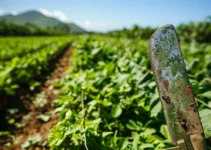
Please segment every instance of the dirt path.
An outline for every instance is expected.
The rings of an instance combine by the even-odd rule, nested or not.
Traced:
[[[58,118],[54,111],[53,105],[53,101],[57,98],[55,94],[59,92],[58,90],[54,88],[53,84],[57,82],[64,77],[66,69],[70,66],[70,62],[71,50],[69,47],[59,59],[53,72],[40,88],[40,93],[35,97],[35,101],[32,103],[27,100],[23,99],[24,103],[28,110],[28,114],[17,114],[20,115],[16,118],[20,117],[20,126],[23,125],[24,127],[14,129],[13,132],[15,140],[12,140],[12,138],[1,139],[0,142],[0,149],[7,150],[20,150],[24,148],[34,150],[49,149],[47,142],[47,140],[49,133],[51,127],[58,122]],[[12,144],[11,145],[7,147],[3,147],[3,144],[8,143],[8,142]]]

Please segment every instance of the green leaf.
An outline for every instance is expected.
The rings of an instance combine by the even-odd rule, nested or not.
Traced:
[[[30,143],[33,145],[38,143],[42,141],[42,137],[39,135],[35,135],[37,136],[33,136],[29,138]]]
[[[170,140],[170,136],[168,130],[167,125],[162,125],[160,129],[160,133],[162,133],[162,134],[166,139]]]
[[[103,139],[104,138],[109,135],[113,134],[113,132],[103,132],[102,135]]]
[[[143,124],[142,123],[138,121],[137,124],[134,120],[130,119],[129,121],[130,122],[126,124],[126,127],[131,130],[141,131],[143,127],[142,128]]]
[[[78,124],[75,124],[75,125],[68,129],[65,133],[65,135],[69,135],[76,132],[81,130],[82,128],[82,126]]]
[[[101,49],[99,48],[94,48],[91,53],[93,55],[95,55],[100,52]]]
[[[31,146],[29,145],[31,145],[29,141],[24,142],[21,146],[21,148],[25,149],[29,147]]]
[[[0,137],[3,136],[9,136],[10,134],[10,132],[8,131],[1,131],[0,133]]]
[[[89,128],[93,128],[93,129],[97,130],[98,127],[101,121],[101,118],[98,119],[86,122],[89,127]]]
[[[150,143],[145,143],[140,146],[139,147],[140,150],[143,150],[149,148],[154,148],[154,145]]]
[[[70,110],[68,110],[65,115],[65,119],[70,119],[72,115],[72,111]]]
[[[157,131],[155,129],[151,128],[146,128],[146,129],[143,133],[145,134],[143,135],[149,136],[155,133]]]
[[[9,114],[14,114],[20,111],[18,110],[20,109],[14,108],[9,108],[11,109],[7,109],[7,112],[11,113]]]
[[[11,89],[15,89],[19,88],[19,85],[15,84],[10,86]]]
[[[112,107],[111,114],[113,118],[118,118],[122,113],[122,109],[120,105],[120,104],[116,105],[113,105]]]
[[[50,116],[49,115],[41,114],[42,115],[38,115],[36,118],[41,120],[45,122],[48,122],[50,118]]]
[[[203,109],[203,110],[199,112],[202,124],[204,129],[205,135],[206,138],[211,137],[211,120],[210,122],[211,116],[210,118],[211,114],[211,110],[209,109]]]
[[[202,94],[197,95],[200,97],[205,97],[209,99],[211,99],[211,91],[208,91]]]
[[[15,120],[16,119],[12,118],[8,120],[8,124],[14,124],[15,122]]]
[[[159,99],[157,103],[151,110],[150,113],[150,117],[157,117],[158,113],[161,112],[162,108],[161,102],[159,102]]]
[[[135,134],[135,136],[133,142],[133,150],[138,150],[138,144],[140,140],[138,139],[140,139],[140,135],[139,134]]]
[[[122,82],[123,82],[128,79],[129,74],[119,74],[118,77],[115,82],[122,84]]]
[[[126,149],[129,144],[129,142],[127,140],[123,139],[122,138],[119,142],[118,147],[122,150]]]

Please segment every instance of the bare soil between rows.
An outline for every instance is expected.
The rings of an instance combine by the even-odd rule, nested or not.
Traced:
[[[69,48],[59,57],[57,62],[55,62],[53,70],[51,73],[41,85],[39,88],[38,93],[28,94],[23,95],[17,100],[24,105],[20,112],[13,115],[6,114],[4,117],[5,121],[12,117],[18,122],[24,126],[18,128],[14,126],[8,127],[12,130],[13,137],[0,137],[0,150],[19,150],[23,149],[22,145],[28,141],[31,137],[40,136],[42,140],[37,144],[32,145],[27,147],[27,149],[32,150],[50,149],[47,142],[47,139],[49,135],[51,127],[58,122],[58,117],[54,111],[53,103],[56,98],[56,93],[61,92],[57,89],[55,89],[53,85],[60,80],[65,76],[66,71],[70,66],[71,48]],[[28,100],[28,96],[34,96],[40,93],[44,93],[42,98],[46,100],[38,104],[35,104]],[[50,117],[48,121],[43,121],[36,117],[43,114],[47,114]],[[7,143],[10,143],[10,146],[3,146]],[[42,145],[39,144],[42,143]]]

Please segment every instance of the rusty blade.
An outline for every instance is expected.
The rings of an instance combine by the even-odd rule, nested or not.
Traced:
[[[152,68],[155,77],[158,90],[163,107],[163,109],[171,139],[172,143],[176,145],[179,140],[183,139],[188,148],[189,149],[193,149],[193,145],[191,135],[198,135],[198,134],[202,136],[203,130],[194,98],[191,87],[189,82],[185,65],[181,52],[176,33],[175,29],[173,25],[166,25],[157,30],[152,36],[150,40],[148,50]]]

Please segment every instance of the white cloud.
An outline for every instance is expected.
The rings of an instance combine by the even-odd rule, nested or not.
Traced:
[[[45,9],[41,8],[39,9],[38,10],[38,11],[47,16],[52,17],[59,19],[59,20],[64,22],[68,22],[68,18],[66,16],[63,12],[59,10],[55,10],[51,12]]]
[[[85,20],[84,23],[84,25],[89,26],[93,25],[91,24],[93,23],[89,20]]]
[[[3,11],[5,10],[0,8],[0,15],[3,15],[5,11]]]
[[[81,27],[89,31],[93,31],[106,32],[110,30],[112,30],[122,28],[122,27],[118,25],[111,22],[102,21],[98,21],[84,20],[75,20],[74,23],[75,23]]]
[[[14,10],[10,13],[13,15],[17,15],[18,14],[17,11]]]

